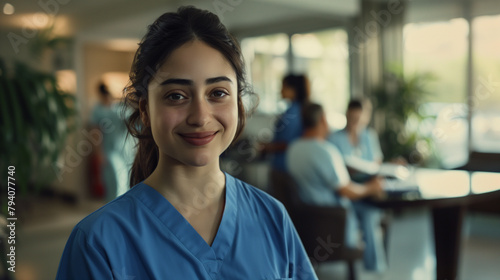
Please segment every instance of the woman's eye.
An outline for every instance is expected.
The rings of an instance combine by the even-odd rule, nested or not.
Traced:
[[[168,95],[167,94],[166,99],[173,101],[177,101],[185,99],[185,97],[181,94],[177,93],[173,93]]]
[[[221,98],[229,94],[224,91],[218,90],[217,90],[213,92],[212,91],[212,96],[216,98]]]

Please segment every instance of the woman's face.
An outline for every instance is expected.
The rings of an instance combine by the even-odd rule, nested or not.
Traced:
[[[282,98],[287,99],[293,101],[295,98],[295,90],[291,87],[285,83],[283,83],[282,86],[281,92]]]
[[[220,52],[200,41],[196,40],[187,43],[172,52],[168,58],[158,70],[148,86],[149,98],[146,110],[147,116],[143,113],[143,118],[149,118],[153,137],[160,151],[160,157],[164,157],[174,163],[195,166],[203,166],[213,162],[218,163],[219,156],[230,144],[235,136],[238,120],[238,113],[237,100],[238,96],[236,74],[230,64]]]

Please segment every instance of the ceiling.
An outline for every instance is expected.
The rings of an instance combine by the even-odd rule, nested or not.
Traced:
[[[273,27],[283,28],[294,25],[298,28],[305,25],[319,25],[354,17],[359,11],[359,0],[203,0],[105,0],[40,0],[18,1],[8,0],[2,2],[2,7],[8,1],[15,7],[15,13],[11,15],[0,14],[0,29],[6,31],[25,28],[26,32],[31,28],[37,28],[47,21],[47,14],[54,14],[58,33],[77,37],[83,40],[105,40],[131,38],[141,38],[145,32],[147,26],[153,22],[158,16],[167,11],[175,11],[177,7],[184,5],[192,5],[215,12],[231,31],[243,34],[274,32]]]

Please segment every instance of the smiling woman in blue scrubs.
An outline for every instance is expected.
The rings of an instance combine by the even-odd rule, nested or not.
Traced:
[[[267,194],[221,171],[219,165],[219,156],[241,133],[246,118],[241,96],[246,92],[243,60],[237,43],[214,14],[191,7],[184,7],[173,13],[165,13],[150,26],[137,51],[130,77],[131,81],[127,89],[127,103],[134,111],[128,122],[129,132],[139,139],[138,150],[131,173],[131,190],[85,218],[74,229],[65,248],[56,279],[303,279],[317,279],[293,225],[283,206]]]

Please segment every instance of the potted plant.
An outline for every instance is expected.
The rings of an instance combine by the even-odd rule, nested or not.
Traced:
[[[0,171],[7,172],[8,166],[14,166],[17,194],[24,195],[31,191],[38,191],[49,185],[56,176],[53,166],[62,151],[68,135],[76,128],[76,98],[74,94],[62,91],[58,86],[55,71],[43,71],[38,68],[55,69],[54,65],[39,67],[44,55],[52,56],[50,61],[57,62],[57,54],[63,49],[68,49],[71,39],[53,36],[53,25],[45,30],[39,31],[36,37],[32,38],[29,48],[33,63],[30,65],[16,60],[10,68],[0,57],[0,128],[3,133],[1,140],[1,148]],[[6,193],[7,179],[0,183],[2,190],[2,194]],[[2,201],[2,212],[6,213],[5,201]]]
[[[404,75],[402,69],[393,68],[386,73],[385,83],[374,91],[376,114],[376,124],[379,131],[381,147],[387,159],[394,159],[400,157],[404,158],[408,163],[413,164],[424,165],[429,164],[432,159],[432,152],[433,146],[429,136],[422,132],[421,125],[423,120],[430,117],[423,114],[421,108],[424,98],[428,93],[426,86],[428,82],[435,79],[434,75],[430,73],[416,73],[409,75]]]

